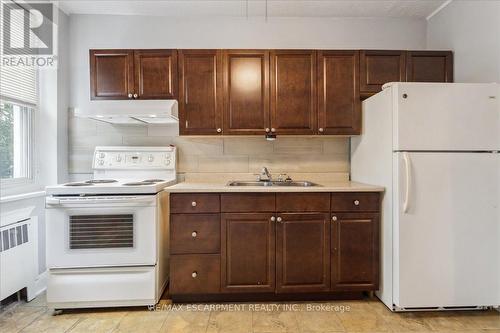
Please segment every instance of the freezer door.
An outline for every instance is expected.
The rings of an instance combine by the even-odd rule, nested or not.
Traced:
[[[500,304],[500,218],[499,209],[500,161],[499,154],[487,153],[395,153],[393,158],[395,174],[394,184],[395,202],[393,213],[394,219],[393,255],[394,263],[394,280],[393,289],[395,306],[404,308],[462,306],[491,306]]]
[[[394,102],[393,115],[393,151],[450,151],[491,150],[500,150],[500,114],[498,93],[500,85],[496,84],[486,84],[403,83],[392,86]]]

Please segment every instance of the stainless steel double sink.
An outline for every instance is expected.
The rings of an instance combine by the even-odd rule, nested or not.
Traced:
[[[229,186],[280,186],[299,187],[303,187],[322,186],[320,185],[312,182],[306,181],[231,181],[226,185]]]

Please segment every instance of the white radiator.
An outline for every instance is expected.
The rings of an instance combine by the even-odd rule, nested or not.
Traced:
[[[37,271],[38,264],[37,259],[37,217],[32,217],[22,220],[0,227],[0,301],[24,288],[27,288],[27,300],[30,301],[35,297],[35,280],[38,272]]]

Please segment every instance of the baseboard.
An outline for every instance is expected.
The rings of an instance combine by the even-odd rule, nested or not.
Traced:
[[[37,276],[36,280],[35,278],[34,291],[35,297],[42,293],[46,290],[47,286],[48,276],[48,271],[46,270]]]

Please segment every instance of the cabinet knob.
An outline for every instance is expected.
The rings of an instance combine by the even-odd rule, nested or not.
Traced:
[[[337,221],[337,216],[332,216],[332,221]]]
[[[318,129],[320,133],[323,133],[324,131],[324,129],[322,128],[320,128]]]
[[[282,222],[282,218],[281,217],[277,217],[277,222],[281,222],[280,223]]]
[[[191,276],[193,277],[191,278],[196,278],[198,274],[197,273],[195,270],[194,272],[192,272]]]
[[[195,201],[194,201],[191,203],[192,207],[196,207],[197,206],[197,202]]]
[[[273,215],[270,219],[272,222],[276,221],[276,219]]]
[[[222,131],[222,129],[221,128],[217,128],[216,132],[217,130],[217,133],[221,133]]]
[[[275,128],[271,128],[271,132],[274,132],[272,133],[276,132],[276,129]]]
[[[195,231],[194,230],[191,234],[192,237],[195,238],[197,237],[197,232]]]
[[[131,94],[130,92],[128,95],[128,98],[132,98],[133,96],[132,92]]]
[[[265,132],[268,133],[270,130],[270,128],[265,128]]]
[[[359,206],[360,202],[359,200],[354,200],[354,202],[353,202],[355,206]]]

